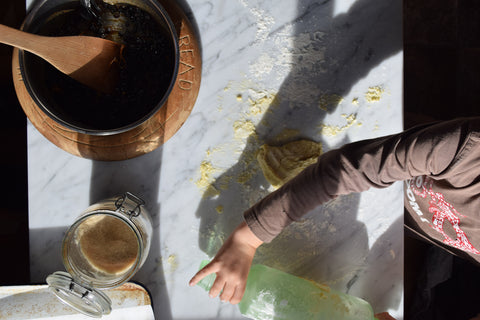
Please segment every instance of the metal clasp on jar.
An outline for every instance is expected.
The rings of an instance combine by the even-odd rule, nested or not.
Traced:
[[[115,205],[117,209],[117,211],[122,213],[128,215],[130,218],[139,216],[141,212],[141,208],[145,203],[145,201],[129,192],[126,192],[123,196],[119,198],[115,201]]]

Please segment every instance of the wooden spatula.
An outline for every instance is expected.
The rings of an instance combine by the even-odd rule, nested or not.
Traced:
[[[0,43],[7,44],[30,52],[42,58],[51,64],[60,71],[74,79],[90,87],[103,92],[110,93],[112,92],[118,80],[119,64],[122,58],[123,45],[101,38],[85,36],[73,36],[51,37],[37,35],[28,33],[12,28],[0,24]]]

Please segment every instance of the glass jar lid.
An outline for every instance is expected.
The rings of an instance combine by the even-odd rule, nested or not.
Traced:
[[[46,280],[50,290],[52,292],[64,303],[75,309],[77,311],[89,316],[99,318],[111,312],[111,301],[106,294],[84,285],[82,285],[74,281],[73,277],[68,272],[57,271],[47,277]]]

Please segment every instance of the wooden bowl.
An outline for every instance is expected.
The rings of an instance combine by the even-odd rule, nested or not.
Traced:
[[[19,63],[19,49],[14,50],[12,62],[13,78],[17,96],[26,115],[39,132],[58,147],[74,155],[88,159],[109,161],[130,159],[152,151],[162,145],[178,131],[191,113],[197,97],[200,86],[201,74],[201,54],[198,40],[192,25],[179,5],[171,0],[164,0],[159,3],[164,7],[174,24],[177,32],[180,52],[178,73],[171,91],[166,101],[160,109],[148,119],[139,125],[127,131],[110,135],[95,135],[83,133],[67,128],[47,115],[34,101],[28,91],[22,78]]]

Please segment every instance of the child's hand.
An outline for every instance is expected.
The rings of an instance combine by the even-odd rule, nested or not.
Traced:
[[[260,246],[263,242],[254,235],[244,221],[236,228],[225,242],[211,262],[202,269],[190,280],[189,284],[192,286],[196,285],[199,281],[208,275],[214,273],[217,275],[213,285],[210,290],[209,297],[216,297],[221,291],[220,299],[235,304],[240,302],[244,294],[248,275],[256,249]]]

